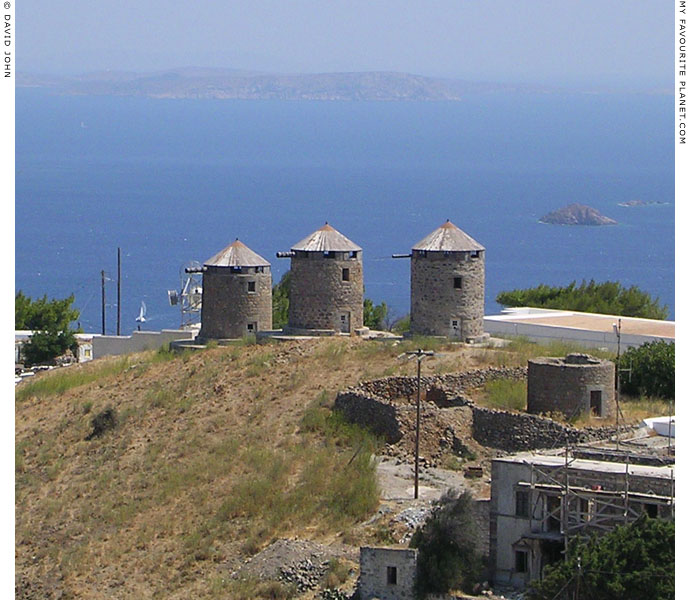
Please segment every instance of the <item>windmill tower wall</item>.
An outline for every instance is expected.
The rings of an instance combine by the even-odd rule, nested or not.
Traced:
[[[465,339],[476,339],[483,335],[485,270],[484,251],[468,252],[438,252],[413,250],[411,260],[411,314],[410,329],[413,334],[447,336]]]
[[[486,337],[483,331],[485,274],[485,248],[452,223],[448,221],[413,246],[411,256],[411,300],[410,329],[412,334],[446,336],[468,341],[478,341]]]
[[[199,337],[205,339],[216,339],[239,338],[261,331],[272,329],[272,279],[269,267],[243,267],[236,269],[225,267],[207,267],[203,275],[203,291],[201,315],[202,326]]]
[[[363,270],[361,252],[315,251],[302,251],[296,250],[291,258],[291,272],[290,301],[288,313],[288,329],[293,330],[325,330],[341,332],[351,332],[363,326]]]
[[[250,249],[238,239],[206,261],[203,268],[203,288],[201,318],[202,326],[198,337],[202,339],[219,339],[240,338],[251,334],[272,329],[272,283],[270,263]]]

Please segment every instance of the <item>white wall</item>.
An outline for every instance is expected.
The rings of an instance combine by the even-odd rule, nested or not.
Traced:
[[[94,359],[109,355],[119,355],[157,349],[164,345],[176,340],[189,340],[194,339],[198,332],[187,330],[163,330],[159,332],[155,331],[135,331],[129,336],[110,336],[94,335],[93,340],[93,355]]]
[[[607,332],[560,327],[552,325],[541,325],[533,323],[521,323],[517,320],[509,321],[504,320],[499,317],[484,317],[484,331],[494,336],[523,336],[536,343],[547,344],[552,341],[573,342],[587,348],[606,348],[613,352],[617,350],[618,339],[613,331]],[[621,353],[631,347],[638,347],[645,343],[660,340],[668,342],[675,342],[674,338],[629,334],[621,333]]]

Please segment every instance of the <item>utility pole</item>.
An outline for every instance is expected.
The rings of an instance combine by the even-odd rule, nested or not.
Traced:
[[[619,429],[619,414],[620,410],[619,406],[620,384],[620,348],[621,326],[621,319],[619,319],[618,324],[613,326],[615,332],[617,337],[617,354],[615,370],[615,387],[616,409],[616,450],[619,451],[619,440],[620,436]]]
[[[101,293],[102,315],[102,335],[105,335],[105,273],[103,269],[101,272]]]
[[[117,336],[120,336],[121,310],[121,254],[119,246],[117,252],[117,332],[116,330]]]
[[[421,362],[425,357],[434,355],[434,351],[424,351],[421,349],[417,349],[419,350],[404,352],[410,359],[415,358],[417,359],[417,391],[416,414],[415,458],[415,474],[414,495],[414,499],[418,499],[419,464],[419,451],[420,429],[420,415],[421,393]]]

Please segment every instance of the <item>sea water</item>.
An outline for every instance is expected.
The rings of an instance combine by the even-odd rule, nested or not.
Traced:
[[[117,247],[122,251],[122,333],[134,330],[142,300],[148,305],[146,328],[178,327],[180,311],[168,303],[167,290],[180,288],[180,269],[191,260],[203,262],[238,237],[272,264],[274,283],[289,269],[289,260],[275,257],[327,221],[364,249],[365,294],[376,302],[385,301],[397,317],[409,312],[409,260],[394,259],[448,219],[486,247],[486,313],[500,312],[495,296],[501,291],[540,284],[565,285],[574,280],[614,280],[646,290],[674,311],[674,181],[673,104],[672,95],[552,93],[476,95],[459,102],[343,102],[176,100],[129,97],[59,96],[35,89],[16,90],[16,288],[31,296],[64,297],[74,292],[83,330],[101,331],[101,269],[106,273],[106,330],[115,332]],[[574,202],[590,205],[620,224],[602,227],[555,226],[537,223],[542,215]],[[631,200],[660,204],[632,207],[618,205]]]

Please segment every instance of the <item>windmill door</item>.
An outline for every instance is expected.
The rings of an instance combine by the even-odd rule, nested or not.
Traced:
[[[339,320],[340,332],[345,333],[350,333],[350,312],[339,312]]]

